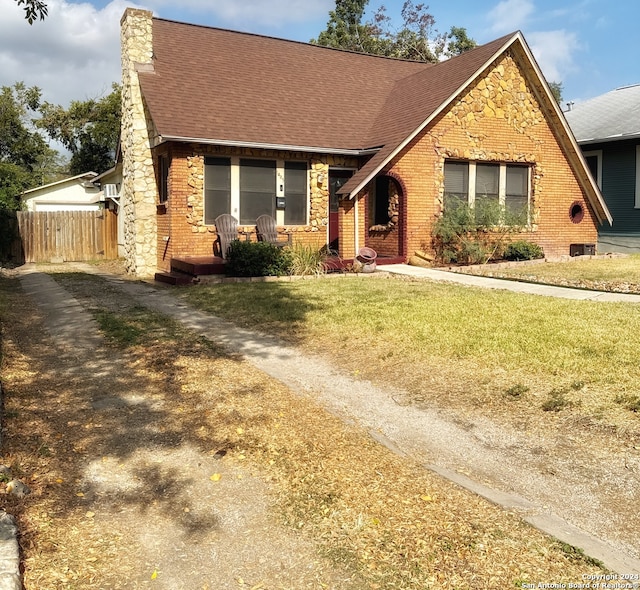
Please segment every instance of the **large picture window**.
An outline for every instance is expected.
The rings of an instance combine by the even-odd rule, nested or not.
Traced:
[[[484,223],[496,217],[494,212],[498,211],[503,222],[516,224],[528,223],[529,217],[530,185],[530,166],[518,164],[446,161],[444,168],[444,209],[462,204],[466,204],[475,209],[477,221]]]
[[[204,208],[205,224],[213,225],[217,216],[227,212],[237,218],[240,225],[253,225],[259,216],[265,214],[274,217],[279,225],[305,225],[308,220],[308,162],[241,158],[229,158],[207,157],[205,161],[205,181]],[[276,197],[284,199],[284,209],[276,209]]]

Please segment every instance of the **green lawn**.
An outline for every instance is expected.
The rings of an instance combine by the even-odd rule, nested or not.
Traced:
[[[640,307],[632,304],[584,302],[470,288],[445,284],[388,279],[351,277],[343,279],[203,286],[185,290],[185,297],[193,304],[245,326],[278,335],[288,341],[331,356],[344,369],[379,382],[403,386],[421,401],[504,409],[505,399],[513,388],[526,393],[527,404],[540,409],[550,395],[560,392],[568,398],[572,411],[616,423],[618,414],[635,421],[635,414],[620,409],[640,393],[640,372],[636,353],[640,348]]]

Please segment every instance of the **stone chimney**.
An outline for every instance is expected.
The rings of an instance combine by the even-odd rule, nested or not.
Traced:
[[[157,244],[156,240],[157,228],[156,214],[157,188],[151,150],[153,139],[155,135],[150,115],[144,104],[138,76],[139,72],[153,70],[152,12],[143,10],[127,8],[121,20],[122,101],[121,144],[123,164],[122,203],[120,214],[124,215],[124,236],[125,264],[128,272],[140,276],[152,276],[157,266]]]

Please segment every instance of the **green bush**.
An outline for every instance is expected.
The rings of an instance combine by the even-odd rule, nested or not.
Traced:
[[[291,253],[288,249],[284,249],[268,242],[251,242],[234,240],[229,248],[225,269],[225,273],[230,276],[243,277],[275,276],[289,275],[292,261]]]
[[[474,208],[465,202],[445,198],[445,209],[443,215],[435,222],[432,233],[432,242],[437,260],[442,263],[479,264],[502,258],[506,245],[508,235],[521,231],[526,224],[526,213],[515,214],[507,210],[496,201],[489,199],[478,199]]]
[[[505,248],[504,259],[512,261],[519,261],[539,259],[544,258],[544,253],[542,248],[535,243],[524,240],[520,240],[511,243]]]

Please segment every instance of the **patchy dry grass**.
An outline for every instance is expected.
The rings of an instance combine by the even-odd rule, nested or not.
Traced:
[[[523,582],[563,583],[580,581],[584,574],[600,572],[598,565],[531,528],[515,517],[425,471],[422,467],[389,452],[360,431],[320,409],[312,400],[301,398],[247,364],[203,343],[201,339],[140,309],[124,297],[104,297],[108,286],[69,274],[58,279],[98,315],[120,354],[129,359],[122,380],[134,375],[152,384],[162,384],[171,398],[171,432],[206,450],[226,452],[225,461],[251,466],[270,487],[275,509],[290,530],[296,530],[314,540],[327,560],[324,567],[347,570],[355,587],[375,589],[430,588],[504,589],[521,587]],[[14,283],[0,278],[4,354],[2,372],[7,389],[8,424],[3,454],[27,474],[35,493],[25,501],[5,501],[5,507],[19,516],[28,588],[95,588],[112,575],[114,567],[125,580],[127,539],[102,539],[76,496],[75,480],[82,465],[82,449],[99,443],[109,425],[70,424],[78,405],[73,385],[55,381],[54,355],[45,355],[30,336],[40,328],[37,315]],[[301,341],[313,337],[313,309],[324,309],[326,296],[333,296],[337,316],[360,296],[372,306],[379,294],[359,283],[340,282],[342,289],[325,291],[322,281],[309,283],[310,291],[282,291],[290,303],[308,297],[303,311],[299,302],[296,331],[281,331]],[[368,346],[360,358],[378,359],[382,350]],[[267,322],[272,328],[281,321],[284,306]],[[340,331],[320,345],[338,347]],[[407,293],[425,302],[410,284]],[[354,338],[366,346],[365,334],[355,333]],[[272,529],[254,532],[271,538]],[[314,319],[326,329],[326,316]],[[220,301],[215,289],[209,296]],[[227,289],[228,298],[239,294]],[[34,452],[46,445],[47,453]],[[266,294],[253,291],[251,298]],[[385,329],[376,332],[384,339]]]
[[[557,427],[541,407],[554,391],[563,391],[564,404],[556,404],[557,413],[578,424],[614,430],[634,441],[640,434],[639,416],[617,401],[622,396],[639,395],[640,372],[635,351],[640,347],[640,312],[635,304],[574,301],[499,291],[481,290],[454,285],[392,279],[351,278],[347,279],[277,283],[205,286],[184,290],[184,296],[190,303],[249,327],[277,334],[290,342],[334,358],[345,369],[379,384],[395,385],[409,392],[408,402],[454,408],[460,412],[476,412],[541,429]],[[518,387],[519,395],[504,394]]]
[[[640,293],[640,253],[627,256],[620,255],[595,257],[577,257],[564,262],[549,262],[530,264],[521,264],[506,268],[495,268],[490,265],[475,267],[474,273],[488,276],[571,287],[627,293]]]

